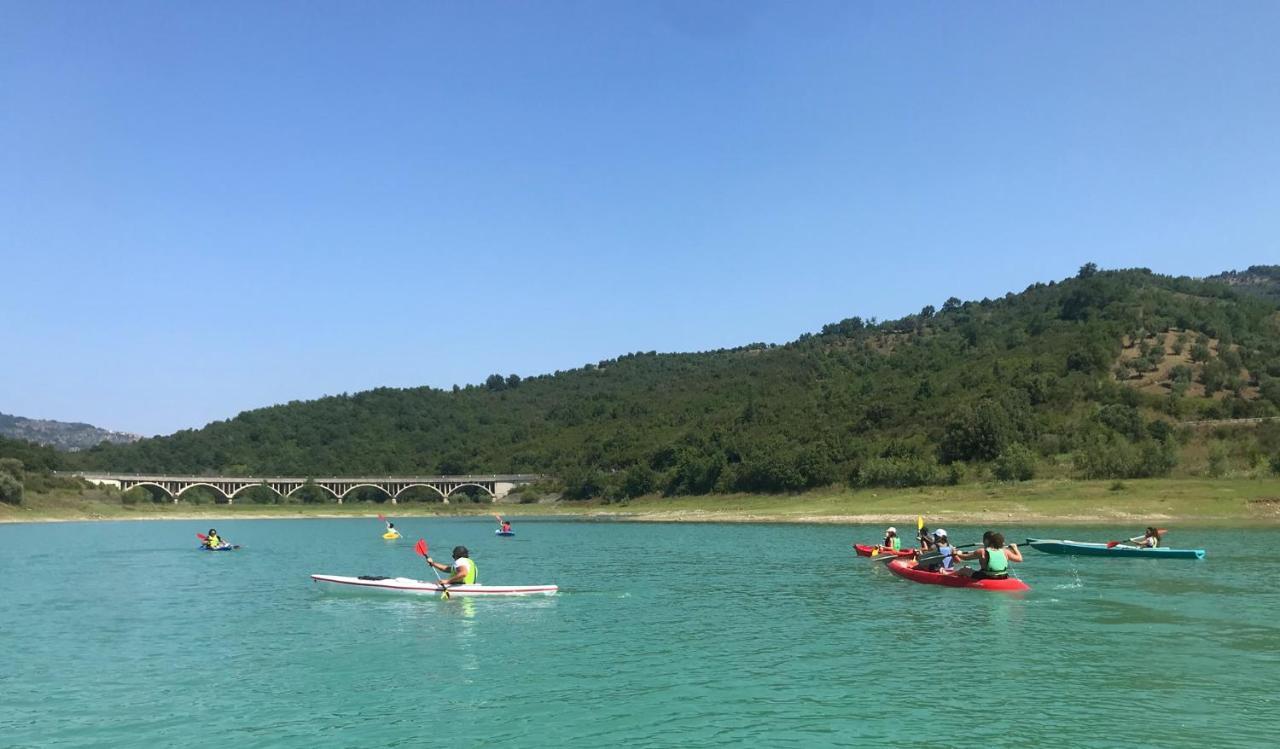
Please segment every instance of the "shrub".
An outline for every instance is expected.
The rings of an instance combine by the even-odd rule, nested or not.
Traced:
[[[1034,478],[1036,462],[1034,452],[1020,443],[1012,443],[998,456],[993,465],[993,473],[998,480],[1005,481],[1025,481]]]
[[[1220,442],[1215,442],[1210,446],[1207,472],[1210,477],[1218,478],[1224,476],[1228,467],[1228,453],[1225,445]]]
[[[15,505],[19,505],[23,502],[24,487],[23,483],[16,477],[12,474],[6,471],[0,471],[0,502]]]
[[[874,458],[864,462],[853,482],[861,486],[908,487],[947,483],[949,476],[935,461],[923,458]]]
[[[1080,478],[1090,479],[1144,478],[1168,475],[1177,464],[1176,450],[1173,441],[1158,442],[1150,439],[1134,444],[1118,439],[1095,439],[1077,451],[1073,457],[1074,466]]]

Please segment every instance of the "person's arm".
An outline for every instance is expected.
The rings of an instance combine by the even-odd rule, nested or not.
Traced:
[[[452,569],[448,566],[436,562],[428,556],[425,559],[426,563],[433,568],[439,571],[448,572]]]
[[[979,549],[972,552],[966,552],[954,549],[952,555],[956,561],[965,561],[979,557]]]
[[[1024,562],[1023,557],[1016,544],[1011,543],[1006,548],[1006,556],[1010,561],[1019,562]]]

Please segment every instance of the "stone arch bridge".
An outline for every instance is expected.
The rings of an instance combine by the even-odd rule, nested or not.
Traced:
[[[265,487],[285,498],[307,485],[313,485],[330,493],[340,505],[351,491],[364,487],[376,488],[388,494],[391,504],[396,504],[401,494],[411,488],[424,487],[437,492],[443,503],[448,504],[450,495],[466,487],[475,487],[488,494],[492,501],[497,501],[519,486],[535,482],[544,477],[536,474],[511,474],[447,476],[306,478],[294,477],[248,477],[149,475],[98,473],[76,473],[81,478],[96,485],[114,486],[124,491],[139,486],[154,487],[169,495],[176,504],[184,492],[196,486],[208,487],[221,494],[230,505],[238,493],[253,487]]]

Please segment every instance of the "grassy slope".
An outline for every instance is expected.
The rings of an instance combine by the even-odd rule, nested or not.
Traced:
[[[22,508],[0,505],[0,522],[92,519],[309,517],[326,516],[362,517],[389,511],[398,516],[437,514],[488,514],[496,509],[512,517],[573,514],[592,515],[603,513],[625,518],[682,521],[740,520],[810,522],[906,522],[923,513],[933,526],[943,522],[976,522],[1021,524],[1043,522],[1132,525],[1146,520],[1235,526],[1280,524],[1280,478],[1264,479],[1162,479],[1125,481],[1119,490],[1109,481],[1042,480],[1017,484],[984,484],[892,490],[821,490],[795,495],[720,495],[672,498],[645,497],[625,504],[563,503],[532,505],[489,505],[387,504],[261,505],[120,505],[117,496],[102,491],[58,492],[31,496]]]

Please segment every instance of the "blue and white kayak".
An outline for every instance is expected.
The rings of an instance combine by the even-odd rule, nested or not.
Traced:
[[[437,582],[398,577],[365,576],[355,577],[311,574],[313,582],[324,584],[324,588],[334,590],[361,591],[402,594],[439,595],[446,589]],[[536,595],[551,595],[558,591],[557,585],[503,586],[472,584],[459,584],[446,587],[450,597],[482,597]]]
[[[516,532],[512,531],[503,531],[499,529],[495,531],[495,535],[502,536],[514,536]]]
[[[202,545],[198,547],[199,550],[208,551],[228,551],[241,549],[239,545],[233,545],[225,543],[215,547],[210,547]]]
[[[1027,539],[1026,545],[1046,553],[1085,556],[1128,557],[1178,559],[1203,559],[1206,552],[1202,549],[1178,549],[1162,547],[1145,548],[1123,545],[1118,545],[1108,548],[1108,544],[1060,540]]]

